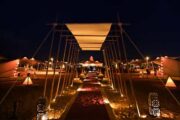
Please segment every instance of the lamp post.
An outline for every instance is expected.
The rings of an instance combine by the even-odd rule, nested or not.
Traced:
[[[115,68],[118,69],[118,63],[115,63]]]
[[[53,63],[54,58],[52,57],[50,59]]]
[[[149,63],[149,59],[150,59],[148,55],[146,58],[146,65],[147,63],[146,67],[148,70]]]
[[[52,70],[54,66],[54,58],[52,56],[50,59],[51,63],[50,61],[51,64]]]
[[[146,66],[147,78],[148,78],[149,73],[150,75],[149,66],[149,57],[147,55],[146,60],[147,64],[146,62],[147,65]]]

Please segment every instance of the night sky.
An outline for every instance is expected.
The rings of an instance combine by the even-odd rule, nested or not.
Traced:
[[[58,18],[58,22],[62,23],[93,22],[117,22],[117,13],[119,13],[120,18],[122,22],[131,24],[123,28],[127,31],[144,55],[155,56],[165,55],[172,56],[180,56],[180,4],[179,0],[111,0],[107,1],[103,0],[71,0],[48,0],[0,0],[0,55],[2,55],[10,58],[14,58],[26,56],[31,57],[51,27],[46,24],[53,22]],[[95,59],[100,59],[100,53],[95,54],[95,52],[82,52],[81,55],[81,59],[85,59],[91,55],[95,56]],[[48,44],[43,48],[38,55],[39,58],[48,56]],[[131,56],[138,57],[133,53],[129,52],[128,54]],[[132,50],[134,48],[128,47]]]

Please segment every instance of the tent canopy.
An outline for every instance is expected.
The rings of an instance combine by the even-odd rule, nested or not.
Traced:
[[[86,23],[78,24],[74,23],[76,24],[66,24],[66,25],[71,32],[74,36],[82,50],[85,50],[96,51],[101,49],[102,45],[106,38],[109,32],[111,25],[111,23]]]

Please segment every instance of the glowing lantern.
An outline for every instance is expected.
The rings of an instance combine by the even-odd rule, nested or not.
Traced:
[[[33,83],[29,75],[30,75],[29,72],[24,82],[23,81],[23,85],[32,85]]]
[[[52,61],[55,59],[53,57],[49,59]]]
[[[27,57],[23,57],[23,59],[29,59]]]
[[[94,62],[94,60],[93,56],[90,56],[89,60],[92,62],[93,60]]]
[[[35,60],[35,58],[31,58],[31,60]]]
[[[145,59],[148,61],[150,58],[148,55]]]
[[[106,98],[104,98],[103,101],[105,104],[109,104],[110,103],[108,99]]]
[[[65,67],[64,63],[63,65],[62,63],[62,69],[66,68]]]
[[[118,68],[118,64],[116,62],[115,66],[116,70]]]
[[[168,87],[176,87],[175,83],[174,82],[171,77],[168,77],[167,81],[165,86]]]

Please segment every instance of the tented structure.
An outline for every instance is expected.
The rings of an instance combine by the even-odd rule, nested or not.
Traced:
[[[167,58],[163,57],[165,58],[162,58],[163,69],[164,73],[165,74],[169,76],[180,77],[180,61],[167,57],[169,58]]]
[[[160,59],[156,59],[156,60],[152,62],[154,63],[160,66],[161,66],[161,71],[162,71],[164,75],[176,77],[180,77],[180,61],[175,59],[176,58],[170,57],[161,57]]]
[[[104,64],[98,61],[94,61],[94,60],[93,56],[90,56],[89,61],[86,61],[82,63],[79,64],[83,66],[81,67],[91,67],[89,66],[96,67],[102,67],[103,65]]]
[[[91,61],[87,61],[83,63],[81,63],[79,64],[83,66],[81,67],[88,67],[92,66],[97,67],[102,67],[103,65],[104,64],[98,61],[90,62]]]
[[[4,63],[0,63],[0,69],[1,67],[0,72],[0,76],[1,78],[14,77],[16,76],[16,70],[19,64],[19,59],[15,59],[15,60],[3,62]]]
[[[20,65],[31,65],[32,66],[38,63],[38,61],[33,58],[29,59],[26,57],[22,57],[24,58],[20,59]]]
[[[24,80],[23,85],[32,85],[33,83],[30,77],[28,77],[30,76],[26,77],[25,82]]]
[[[86,23],[84,24],[66,24],[66,25],[71,32],[74,36],[78,43],[81,49],[87,51],[87,50],[90,51],[99,51],[101,49],[102,45],[106,38],[109,32],[111,27],[111,23]]]
[[[168,87],[176,87],[175,83],[174,82],[171,77],[168,77],[167,81],[165,86]]]

